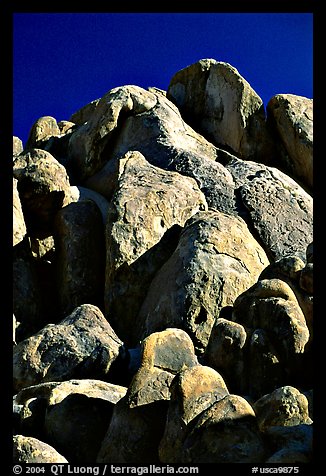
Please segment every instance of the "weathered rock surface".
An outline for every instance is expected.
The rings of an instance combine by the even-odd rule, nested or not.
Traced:
[[[267,147],[273,145],[266,129],[263,101],[234,67],[227,63],[217,61],[213,59],[203,59],[177,72],[171,79],[166,96],[177,105],[187,123],[188,123],[216,145],[220,147],[224,146],[243,159],[264,159],[263,153],[267,154]]]
[[[313,100],[308,98],[291,94],[278,94],[271,99],[267,105],[267,111],[269,119],[273,124],[280,139],[280,143],[284,146],[285,152],[280,151],[279,159],[287,173],[299,180],[310,190],[312,190],[313,182]]]
[[[231,394],[223,397],[201,413],[194,423],[192,429],[187,436],[183,444],[184,454],[181,462],[186,463],[256,463],[263,462],[266,456],[266,450],[262,436],[259,430],[254,410],[248,402],[240,396]]]
[[[266,255],[260,246],[251,235],[243,219],[212,210],[205,212],[199,212],[187,222],[184,230],[181,235],[178,246],[172,256],[162,267],[153,280],[137,319],[142,327],[140,335],[144,336],[167,327],[181,327],[189,334],[193,341],[197,352],[202,353],[206,347],[215,320],[219,315],[220,310],[225,306],[232,305],[237,296],[254,283],[262,270],[268,263]]]
[[[27,232],[23,213],[19,195],[17,188],[17,180],[13,177],[13,246],[14,246],[22,241]]]
[[[305,424],[311,424],[312,422],[309,416],[308,401],[305,395],[304,395],[297,389],[291,386],[286,386],[275,389],[273,392],[262,397],[254,403],[253,407],[255,411],[260,429],[264,432],[268,427],[281,426],[285,427]]]
[[[277,464],[294,466],[312,461],[313,355],[313,234],[312,161],[312,99],[280,93],[269,101],[266,118],[262,100],[233,66],[213,59],[203,59],[174,74],[167,91],[152,87],[144,89],[135,85],[118,86],[80,109],[66,121],[44,115],[33,124],[25,148],[18,137],[13,136],[13,407],[16,462],[67,462],[79,465],[99,463],[124,465],[224,463]]]
[[[106,268],[105,301],[106,310],[112,317],[112,323],[120,336],[132,345],[137,345],[137,334],[133,333],[135,327],[135,319],[146,294],[150,282],[158,268],[163,263],[159,259],[156,268],[153,260],[146,260],[145,254],[158,244],[168,230],[175,225],[183,226],[187,219],[198,211],[207,209],[206,199],[193,179],[181,175],[176,172],[170,172],[162,170],[148,163],[140,153],[133,152],[128,154],[119,160],[118,185],[117,190],[113,196],[109,206],[106,231]]]
[[[171,396],[164,433],[159,446],[159,453],[160,461],[164,463],[176,463],[184,460],[185,456],[185,451],[183,444],[186,438],[191,431],[193,422],[197,416],[217,401],[221,399],[228,394],[228,390],[222,376],[212,368],[200,365],[196,365],[188,369],[181,371],[174,379],[171,386]]]
[[[193,344],[189,336],[182,329],[166,329],[165,331],[153,333],[142,341],[141,365],[130,384],[126,396],[115,407],[111,421],[97,458],[97,462],[114,462],[138,464],[159,462],[158,445],[163,434],[170,397],[170,387],[175,375],[184,370],[199,365],[193,349]]]
[[[105,377],[108,373],[111,365],[123,351],[123,346],[122,342],[115,333],[101,312],[95,305],[83,304],[74,310],[73,313],[57,324],[50,324],[36,334],[14,346],[13,374],[14,388],[18,390],[38,383],[56,380],[61,381],[78,377],[87,377],[91,374],[97,378]]]
[[[16,136],[13,136],[13,158],[15,158],[15,156],[20,154],[23,150],[23,144],[20,138]]]
[[[49,152],[39,149],[31,149],[30,151],[20,154],[14,161],[14,176],[18,181],[18,189],[24,212],[26,212],[25,219],[28,217],[35,228],[39,229],[39,222],[48,226],[52,223],[55,213],[65,205],[69,196],[70,182],[66,170]]]
[[[305,260],[306,247],[313,241],[313,201],[311,196],[297,183],[278,169],[249,161],[245,161],[232,157],[225,165],[228,171],[232,174],[237,191],[238,203],[244,218],[252,231],[259,240],[271,261],[276,260],[288,255],[296,255]]]
[[[45,116],[38,119],[34,124],[31,129],[26,145],[26,149],[37,148],[41,148],[43,144],[53,136],[59,136],[61,132],[56,120],[56,119],[50,116]]]
[[[51,446],[37,439],[32,437],[28,437],[21,435],[13,435],[13,463],[26,463],[30,464],[41,463],[68,463],[68,461]]]

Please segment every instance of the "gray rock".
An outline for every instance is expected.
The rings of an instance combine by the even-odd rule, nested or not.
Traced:
[[[56,119],[50,116],[45,116],[38,119],[33,125],[30,132],[26,145],[26,149],[37,148],[42,149],[45,142],[54,136],[59,136],[61,133],[60,129],[57,123]]]
[[[243,216],[253,233],[262,245],[270,260],[274,261],[283,257],[295,255],[305,260],[307,246],[311,243],[313,235],[313,201],[311,196],[305,192],[303,188],[288,176],[275,168],[266,166],[249,161],[243,161],[232,157],[225,166],[234,178],[237,195],[238,205],[242,212],[244,206],[246,211]]]
[[[21,139],[16,136],[13,136],[13,156],[15,159],[15,156],[20,154],[23,150],[23,144],[21,140]]]

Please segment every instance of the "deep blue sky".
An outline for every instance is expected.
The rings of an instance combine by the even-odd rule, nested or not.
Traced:
[[[211,58],[230,63],[250,84],[266,105],[273,95],[280,93],[290,93],[313,98],[313,13],[15,13],[14,17],[13,42],[13,134],[26,142],[31,127],[39,117],[47,115],[55,117],[57,121],[68,120],[72,113],[93,100],[101,97],[112,88],[128,84],[133,84],[145,88],[153,86],[166,90],[173,75],[181,69],[203,58]]]

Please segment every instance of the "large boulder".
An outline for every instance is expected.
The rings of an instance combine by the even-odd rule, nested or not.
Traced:
[[[169,406],[164,433],[159,445],[159,453],[160,461],[164,463],[179,463],[184,460],[184,449],[183,444],[187,436],[190,432],[196,417],[213,404],[228,394],[228,390],[224,380],[220,374],[211,368],[203,365],[196,365],[180,372],[174,379],[171,386],[171,399]]]
[[[281,145],[283,146],[284,150],[280,150],[279,159],[284,170],[301,182],[308,190],[312,190],[313,184],[313,99],[308,98],[291,94],[277,94],[267,103],[267,112],[269,120],[274,126]]]
[[[237,204],[241,214],[254,234],[262,245],[270,260],[274,261],[289,255],[295,255],[305,260],[306,248],[313,240],[313,199],[298,183],[276,168],[249,161],[245,161],[230,156],[224,165],[233,177],[235,184]]]
[[[198,365],[191,339],[182,329],[166,329],[165,331],[154,333],[147,337],[142,343],[141,364],[130,384],[125,398],[121,399],[114,409],[111,421],[97,457],[97,462],[104,463],[109,462],[135,464],[159,463],[158,447],[164,431],[170,395],[170,387],[175,375],[184,370]]]
[[[34,229],[42,228],[42,225],[50,227],[55,213],[70,201],[70,187],[69,178],[65,169],[49,152],[39,149],[32,149],[27,152],[20,154],[14,161],[14,176],[18,181],[18,189],[26,219],[28,218],[31,224]]]
[[[81,182],[103,169],[99,177],[102,189],[106,175],[110,176],[112,165],[111,161],[124,155],[129,151],[139,150],[151,164],[167,169],[174,169],[173,164],[178,158],[179,154],[183,152],[213,159],[217,157],[217,149],[183,121],[177,107],[163,95],[157,92],[147,91],[137,86],[130,85],[112,89],[100,99],[94,111],[87,122],[81,126],[71,135],[69,147],[69,166]]]
[[[154,252],[153,247],[158,244],[166,233],[175,225],[183,226],[187,219],[198,211],[207,209],[205,197],[199,189],[194,179],[182,176],[176,172],[165,171],[149,164],[139,152],[131,152],[118,161],[118,172],[117,189],[109,205],[106,232],[106,268],[105,301],[106,311],[111,317],[111,322],[122,339],[133,345],[137,344],[137,335],[134,331],[135,327],[134,322],[147,291],[149,285],[155,273],[163,263],[162,257],[168,257],[165,253],[161,254],[155,253],[157,262],[153,258]]]
[[[26,145],[26,149],[37,148],[43,149],[43,144],[53,136],[59,136],[61,132],[56,120],[56,119],[50,116],[43,116],[36,121],[33,125],[30,131],[28,139]]]
[[[26,386],[30,386],[42,382],[61,381],[73,378],[87,377],[91,375],[96,378],[106,378],[112,364],[119,356],[124,357],[123,344],[101,312],[95,305],[85,304],[75,309],[72,313],[57,324],[49,324],[36,334],[21,342],[14,347],[13,356],[13,380],[15,389],[19,390]]]
[[[147,295],[137,318],[141,337],[145,336],[168,327],[179,327],[185,330],[193,340],[197,353],[202,353],[206,347],[215,320],[223,307],[232,305],[237,296],[250,287],[257,279],[262,270],[267,266],[268,260],[265,253],[261,247],[251,235],[245,223],[241,218],[212,210],[199,212],[187,222],[175,251],[170,258],[156,274],[149,288]]]
[[[187,123],[217,146],[226,148],[244,159],[264,161],[267,153],[272,144],[266,128],[263,102],[247,81],[240,75],[236,68],[227,63],[217,61],[213,59],[203,59],[177,72],[171,79],[166,96],[177,105]]]

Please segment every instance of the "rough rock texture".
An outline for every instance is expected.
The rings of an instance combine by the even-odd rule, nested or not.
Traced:
[[[222,376],[211,368],[199,364],[188,369],[181,371],[174,379],[171,386],[171,396],[164,433],[159,446],[159,451],[160,461],[164,463],[177,463],[184,460],[184,455],[185,451],[183,445],[184,441],[191,430],[192,424],[196,417],[213,404],[228,394],[228,390]]]
[[[140,336],[144,336],[167,327],[181,327],[192,337],[197,352],[202,353],[207,345],[214,321],[219,315],[220,310],[225,306],[232,305],[237,296],[256,281],[261,271],[268,263],[266,255],[261,247],[252,236],[243,220],[214,210],[210,210],[206,212],[200,212],[187,222],[177,248],[171,257],[162,267],[153,280],[137,319],[142,327]]]
[[[285,170],[292,176],[299,180],[310,190],[312,190],[313,182],[313,100],[304,97],[291,94],[278,94],[271,99],[267,105],[267,110],[270,121],[272,122],[280,138],[280,142],[284,147],[285,151],[280,153],[280,159]]]
[[[240,396],[231,394],[223,397],[201,413],[192,426],[191,430],[185,439],[183,445],[184,453],[181,461],[185,463],[258,463],[264,461],[266,455],[266,451],[262,435],[260,434],[254,410],[248,402]]]
[[[182,329],[166,329],[165,331],[154,333],[147,337],[142,343],[141,365],[129,386],[126,396],[116,406],[107,432],[97,457],[97,462],[103,463],[112,462],[140,464],[145,463],[159,463],[158,446],[164,430],[170,394],[170,387],[175,375],[184,370],[198,365],[191,339]]]
[[[182,113],[185,121],[218,146],[224,146],[243,159],[263,159],[263,152],[267,153],[267,147],[272,145],[265,126],[265,114],[262,100],[235,68],[226,62],[219,62],[213,59],[205,59],[191,65],[176,73],[171,79],[167,93],[167,97],[176,104]]]
[[[33,336],[21,342],[14,347],[13,381],[16,390],[42,382],[57,380],[61,381],[76,377],[88,377],[90,373],[97,376],[105,377],[109,371],[111,364],[119,357],[119,353],[123,352],[122,343],[97,307],[89,304],[83,304],[74,310],[72,314],[68,316],[56,325],[50,324]]]
[[[27,233],[26,226],[22,209],[19,194],[17,188],[17,180],[13,177],[13,246],[14,246],[21,242],[26,234]]]
[[[14,161],[14,176],[18,181],[18,190],[22,202],[23,208],[26,212],[25,218],[29,218],[31,225],[38,229],[39,221],[43,224],[50,225],[56,212],[66,204],[70,186],[68,175],[65,169],[49,152],[39,149],[31,149],[30,151],[20,154]]]
[[[253,233],[261,243],[270,260],[274,261],[288,255],[295,255],[304,259],[307,247],[313,240],[313,201],[311,196],[291,178],[276,168],[249,161],[244,161],[231,157],[226,164],[227,170],[232,174],[237,192],[238,205],[241,209],[243,216]]]
[[[68,461],[51,446],[37,439],[32,437],[28,437],[21,435],[13,435],[13,463],[26,463],[30,464],[41,463],[68,463]]]
[[[118,171],[118,186],[109,206],[106,233],[106,267],[105,304],[107,312],[112,315],[112,323],[119,334],[122,338],[133,345],[137,343],[137,334],[133,333],[135,318],[146,295],[147,289],[154,274],[163,263],[158,257],[156,267],[154,260],[146,260],[146,253],[158,244],[168,230],[175,225],[183,226],[187,219],[198,211],[207,209],[206,199],[193,179],[181,175],[176,172],[164,171],[148,163],[140,153],[135,152],[128,154],[119,160]]]
[[[61,457],[73,464],[89,466],[99,463],[124,465],[224,463],[275,464],[287,467],[313,461],[312,441],[314,345],[313,293],[312,100],[288,94],[277,94],[266,107],[256,92],[232,65],[212,59],[203,59],[173,74],[167,92],[155,87],[144,89],[136,85],[120,85],[76,111],[67,121],[44,115],[33,124],[25,148],[18,137],[13,138],[13,432],[20,445],[15,457],[17,461],[61,462]],[[38,451],[31,438],[54,448]],[[59,456],[48,456],[50,451],[57,451]]]

